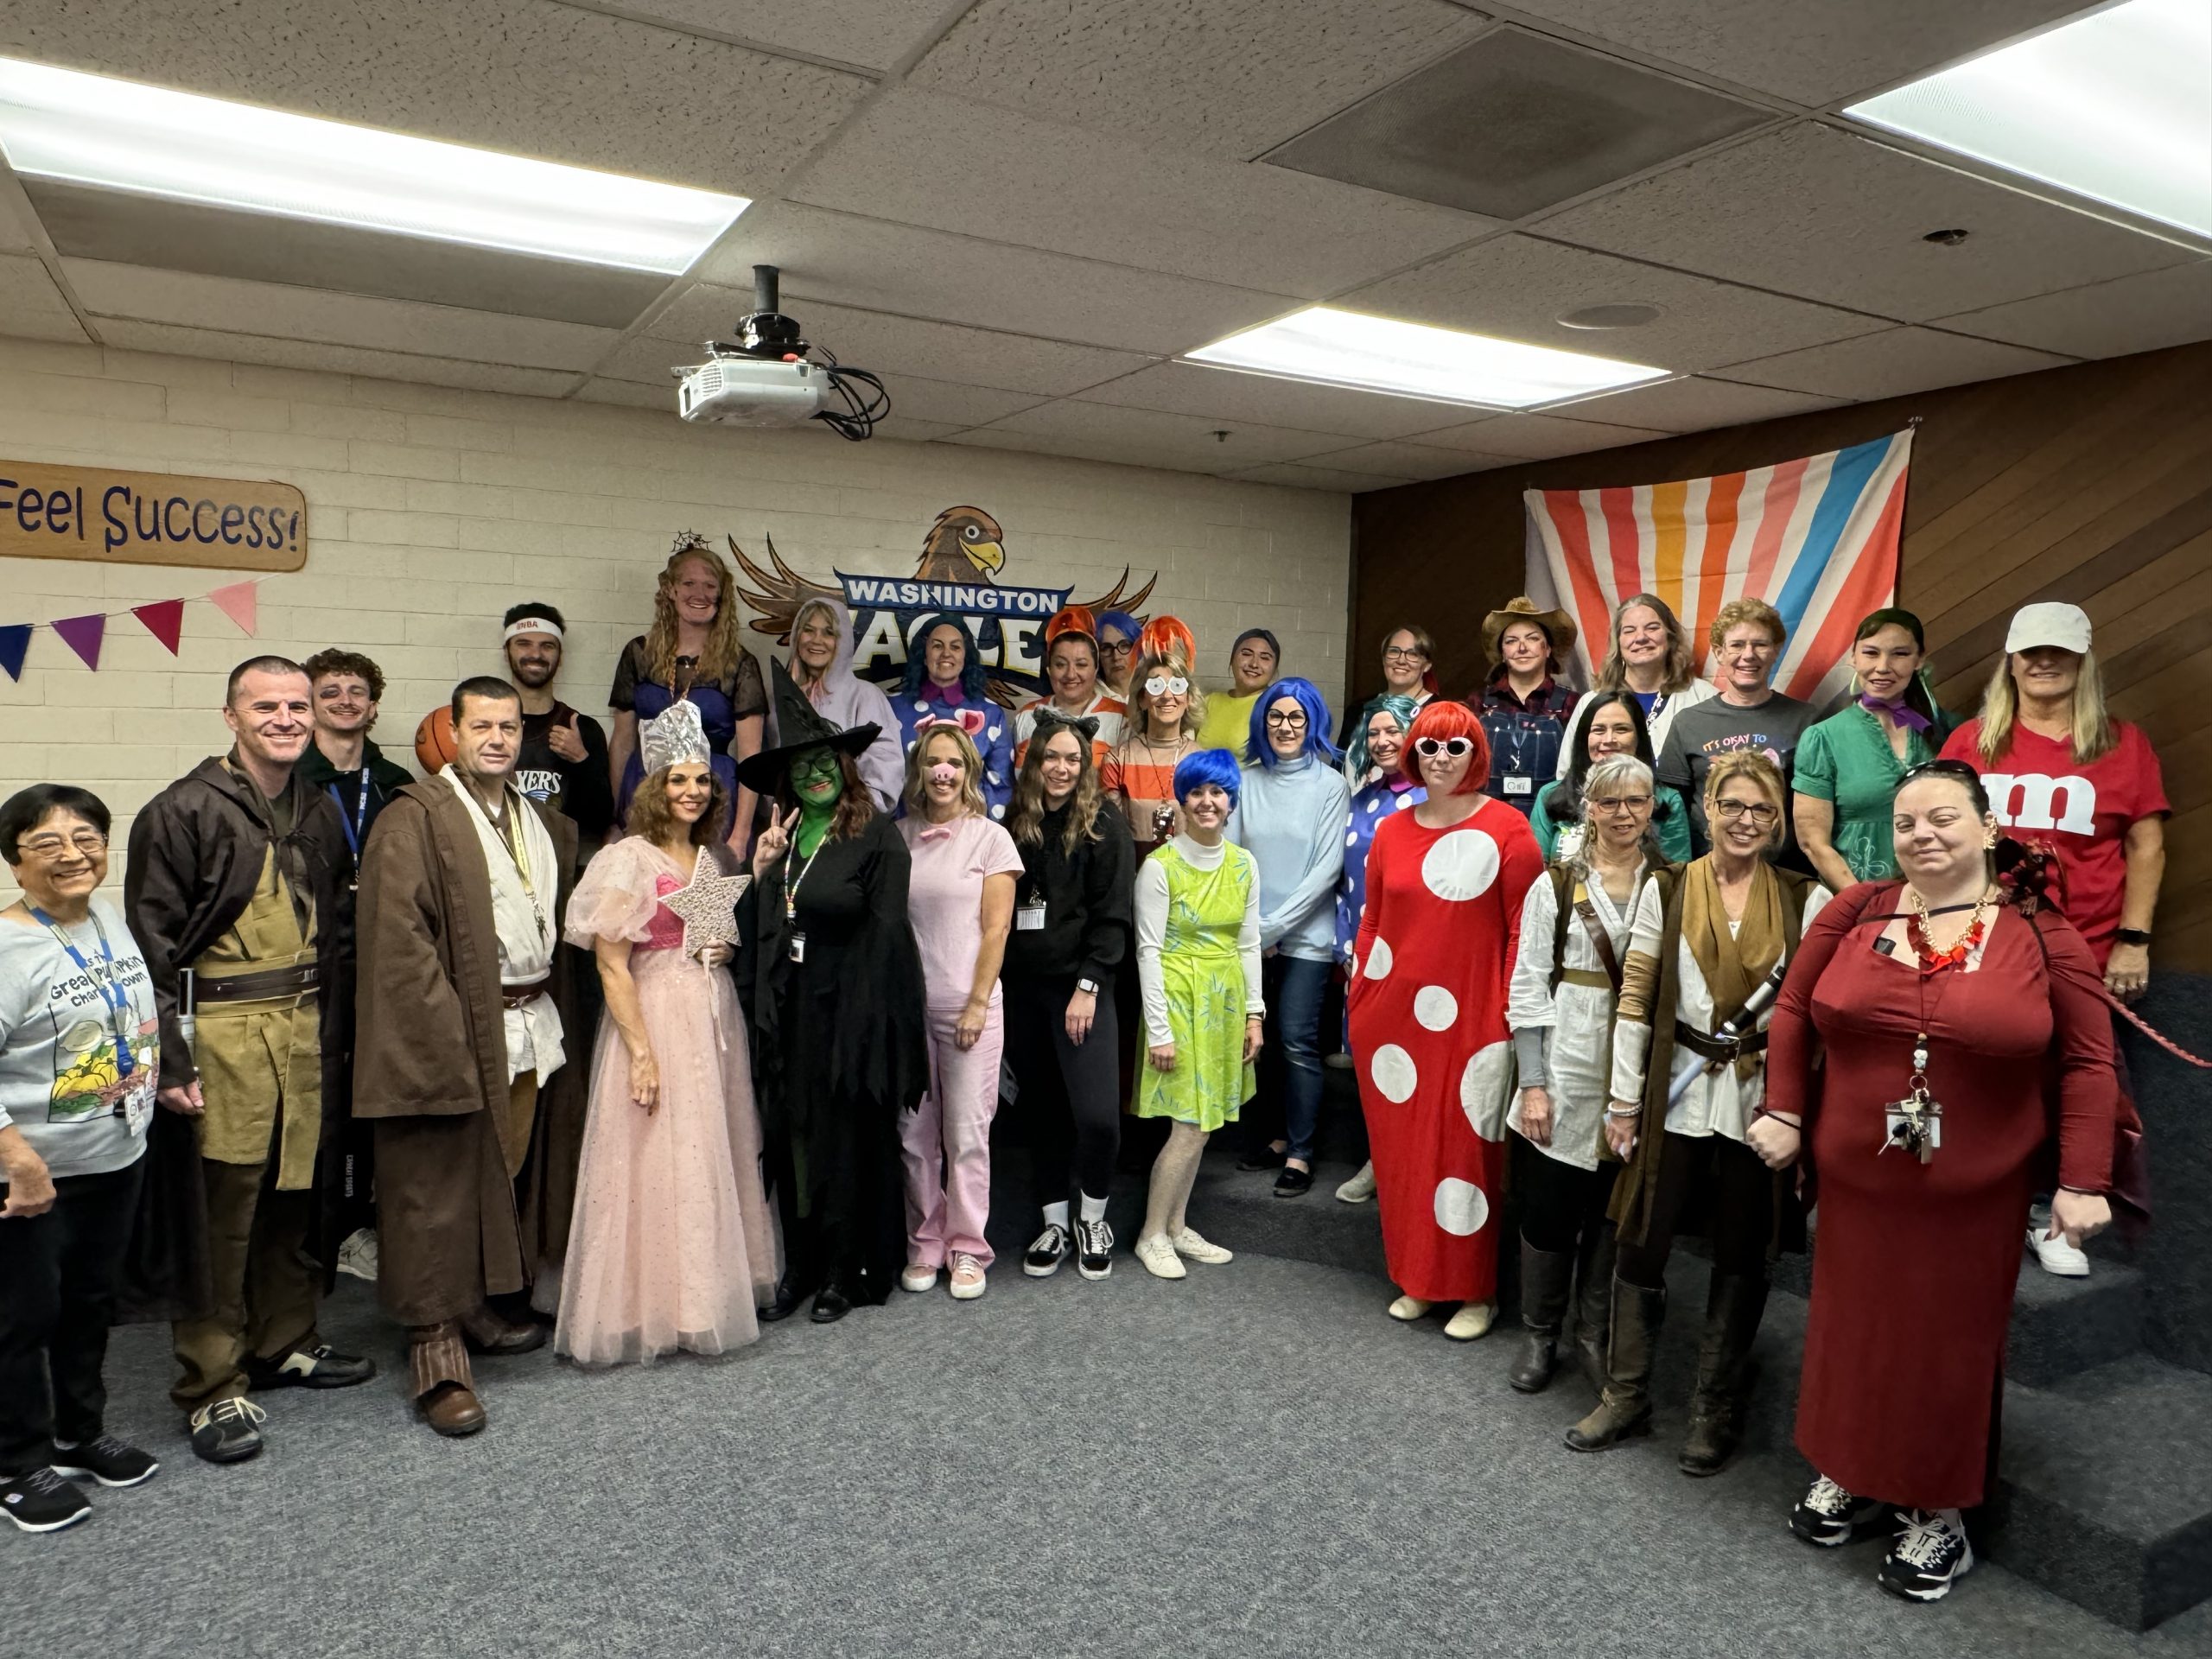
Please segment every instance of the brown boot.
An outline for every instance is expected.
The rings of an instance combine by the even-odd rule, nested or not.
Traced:
[[[1610,1448],[1622,1440],[1651,1433],[1651,1408],[1648,1389],[1657,1337],[1664,1319],[1666,1292],[1631,1285],[1616,1276],[1612,1280],[1606,1383],[1597,1408],[1566,1433],[1566,1445],[1579,1452],[1597,1452]]]
[[[438,1434],[454,1439],[479,1433],[486,1425],[486,1414],[474,1392],[455,1382],[443,1382],[417,1401],[417,1408],[424,1421]]]
[[[411,1328],[410,1357],[412,1387],[418,1413],[438,1434],[455,1438],[477,1433],[485,1426],[486,1414],[474,1389],[474,1378],[459,1320],[448,1320],[434,1325]]]
[[[1521,1246],[1521,1284],[1522,1323],[1527,1334],[1521,1356],[1508,1380],[1514,1391],[1529,1394],[1541,1393],[1551,1381],[1556,1360],[1556,1351],[1569,1298],[1574,1260],[1573,1253],[1539,1250],[1523,1238]]]
[[[458,1321],[470,1351],[488,1356],[503,1357],[531,1352],[543,1346],[548,1336],[544,1326],[537,1323],[512,1324],[486,1304]]]
[[[1616,1253],[1616,1230],[1611,1223],[1600,1221],[1584,1233],[1577,1251],[1577,1306],[1575,1356],[1583,1376],[1594,1393],[1602,1396],[1606,1381],[1606,1359],[1611,1319],[1611,1293]]]
[[[1739,1439],[1753,1369],[1750,1355],[1768,1295],[1768,1285],[1764,1274],[1726,1274],[1717,1270],[1712,1274],[1705,1326],[1700,1343],[1698,1378],[1692,1402],[1689,1427],[1677,1464],[1687,1476],[1706,1477],[1719,1473],[1732,1453]]]

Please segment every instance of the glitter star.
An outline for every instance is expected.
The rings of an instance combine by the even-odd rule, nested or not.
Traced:
[[[723,875],[715,860],[702,850],[697,858],[690,883],[661,900],[668,909],[683,921],[683,950],[688,956],[697,957],[709,944],[721,944],[735,946],[739,935],[734,908],[753,879],[749,874]]]

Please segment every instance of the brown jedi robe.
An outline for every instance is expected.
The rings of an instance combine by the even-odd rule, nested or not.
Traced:
[[[510,1099],[497,943],[489,874],[467,806],[445,780],[435,779],[404,786],[379,815],[364,852],[359,897],[359,972],[353,1111],[378,1123],[378,1298],[395,1319],[417,1327],[471,1313],[488,1295],[526,1288],[531,1265],[496,1126]],[[558,883],[552,920],[557,931],[573,885],[577,831],[570,821],[520,797],[541,817],[556,848]],[[534,1127],[531,1157],[539,1156],[543,1114]]]

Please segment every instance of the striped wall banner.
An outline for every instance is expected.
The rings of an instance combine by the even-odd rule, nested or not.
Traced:
[[[1711,676],[1710,624],[1722,604],[1743,595],[1764,599],[1781,614],[1789,635],[1773,680],[1778,690],[1818,704],[1841,694],[1848,686],[1853,631],[1865,613],[1894,603],[1911,433],[1910,429],[1858,446],[1746,472],[1655,485],[1574,491],[1527,491],[1526,589],[1541,605],[1557,605],[1574,618],[1580,631],[1575,652],[1586,685],[1610,645],[1611,609],[1624,595],[1649,591],[1667,601],[1690,635],[1701,676]]]

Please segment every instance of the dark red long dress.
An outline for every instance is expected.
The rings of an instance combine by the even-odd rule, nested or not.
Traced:
[[[2100,1192],[2108,1182],[2117,1097],[2110,1024],[2093,959],[2077,931],[2053,912],[2030,922],[2009,909],[1996,913],[1975,970],[1948,969],[1923,983],[1909,949],[1887,957],[1872,948],[1897,906],[1897,883],[1865,884],[1838,897],[1811,927],[1777,1005],[1770,1036],[1768,1106],[1805,1116],[1807,1159],[1817,1179],[1817,1231],[1796,1443],[1817,1470],[1854,1494],[1917,1509],[1965,1508],[1982,1502],[1991,1432],[2037,1160],[2056,1128],[2062,1184]],[[1886,1104],[1904,1096],[1923,1005],[1928,1012],[1929,1090],[1942,1108],[1941,1146],[1928,1166],[1897,1150],[1881,1152]],[[1825,1076],[1812,1072],[1815,1033],[1825,1050]],[[2049,966],[2031,928],[2041,926]]]

